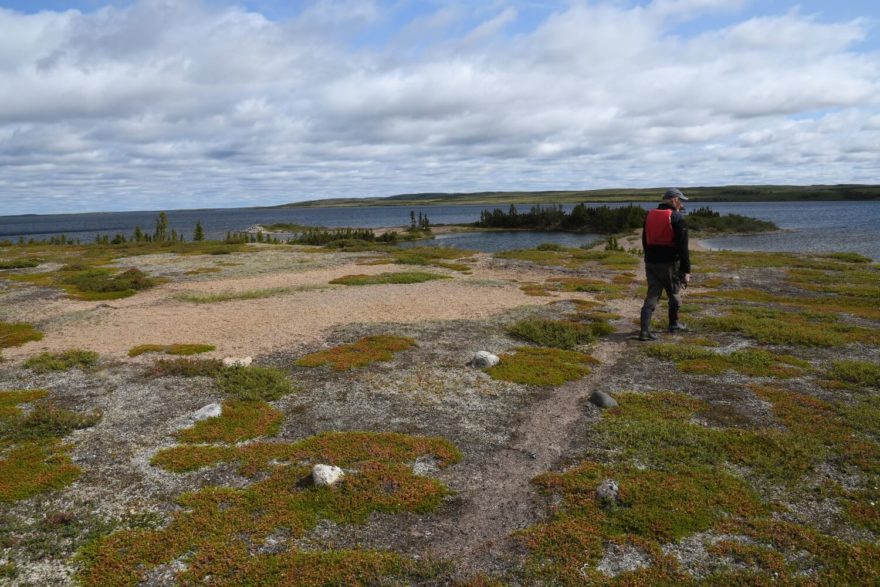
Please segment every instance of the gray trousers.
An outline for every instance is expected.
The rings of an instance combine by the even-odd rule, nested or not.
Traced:
[[[644,331],[649,329],[651,317],[660,299],[662,292],[666,292],[669,299],[669,321],[670,325],[678,321],[678,314],[681,303],[681,284],[678,272],[678,262],[674,263],[645,264],[648,287],[647,294],[641,312],[641,329]]]

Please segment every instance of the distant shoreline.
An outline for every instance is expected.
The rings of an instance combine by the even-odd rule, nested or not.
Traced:
[[[291,203],[268,207],[273,208],[334,208],[347,207],[476,205],[490,206],[533,204],[549,205],[586,203],[599,205],[610,203],[636,203],[656,201],[665,188],[656,188],[582,190],[578,191],[529,191],[450,193],[426,193],[406,194],[384,197],[346,198],[333,198]],[[840,184],[842,185],[784,186],[776,185],[752,186],[682,187],[684,192],[699,202],[770,202],[823,201],[871,201],[880,200],[880,185]]]

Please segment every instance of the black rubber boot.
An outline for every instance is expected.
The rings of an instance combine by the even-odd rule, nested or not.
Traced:
[[[643,307],[641,311],[640,324],[640,332],[638,340],[643,341],[650,341],[657,340],[657,338],[654,334],[650,332],[650,325],[652,314],[652,309]]]

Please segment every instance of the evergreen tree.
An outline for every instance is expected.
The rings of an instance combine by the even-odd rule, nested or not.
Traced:
[[[202,226],[200,220],[198,220],[195,226],[193,238],[193,241],[203,241],[205,238],[204,231]]]
[[[156,225],[153,240],[157,242],[165,242],[168,238],[168,219],[167,215],[164,211],[159,213],[158,217],[156,219]]]

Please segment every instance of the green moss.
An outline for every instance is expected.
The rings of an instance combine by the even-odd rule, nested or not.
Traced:
[[[151,344],[144,344],[134,347],[128,351],[128,357],[134,357],[146,353],[163,353],[173,355],[177,355],[188,356],[212,351],[216,349],[215,345],[201,344],[192,344],[176,343],[171,345]]]
[[[392,273],[382,273],[374,275],[349,275],[331,280],[329,283],[353,286],[375,285],[382,284],[409,284],[420,283],[433,280],[448,279],[449,277],[437,274],[424,272],[396,272]]]
[[[209,488],[180,497],[181,507],[166,528],[122,531],[106,536],[79,552],[80,580],[85,585],[137,585],[151,569],[186,555],[187,569],[179,572],[176,580],[185,584],[200,582],[208,575],[219,585],[271,584],[324,585],[331,584],[381,584],[429,577],[438,571],[433,565],[414,562],[397,555],[364,551],[301,551],[295,548],[278,555],[261,554],[259,548],[271,536],[286,536],[292,541],[303,536],[322,518],[338,523],[363,523],[372,512],[427,512],[435,510],[449,491],[437,480],[415,475],[407,464],[419,456],[434,454],[444,467],[461,457],[456,448],[444,440],[387,433],[337,433],[320,435],[294,444],[260,443],[225,448],[232,459],[256,457],[259,470],[268,473],[244,489]],[[341,483],[331,488],[312,486],[302,481],[309,475],[309,463],[332,463],[350,470]],[[178,447],[195,451],[212,447]],[[163,451],[154,460],[161,464]]]
[[[221,360],[215,359],[195,359],[179,358],[177,359],[161,359],[155,362],[150,369],[150,374],[155,377],[171,376],[194,377],[213,377],[224,368]]]
[[[341,345],[327,350],[314,353],[305,356],[296,361],[298,366],[315,367],[329,364],[334,370],[347,370],[362,367],[377,361],[390,361],[395,353],[417,346],[415,340],[410,338],[387,335],[376,335],[363,338],[354,343]]]
[[[39,373],[44,373],[54,371],[64,371],[73,368],[78,368],[84,370],[92,369],[97,365],[99,358],[98,353],[91,351],[76,349],[73,349],[59,353],[53,353],[45,352],[25,360],[24,367]]]
[[[177,432],[175,435],[178,440],[185,443],[233,443],[262,436],[270,436],[276,434],[283,419],[283,414],[265,402],[259,401],[243,401],[231,400],[222,403],[222,415],[197,422],[191,427]]]
[[[555,386],[584,377],[590,372],[590,366],[596,363],[595,359],[586,354],[574,351],[549,348],[545,349],[526,347],[515,348],[515,353],[501,355],[499,364],[485,371],[494,379],[529,385]]]
[[[23,345],[28,342],[41,340],[43,337],[42,333],[28,323],[9,323],[0,321],[0,349]]]
[[[220,369],[215,376],[215,381],[219,389],[229,397],[240,400],[255,401],[272,401],[294,392],[295,388],[285,373],[275,368],[250,366],[246,367],[234,366]]]

